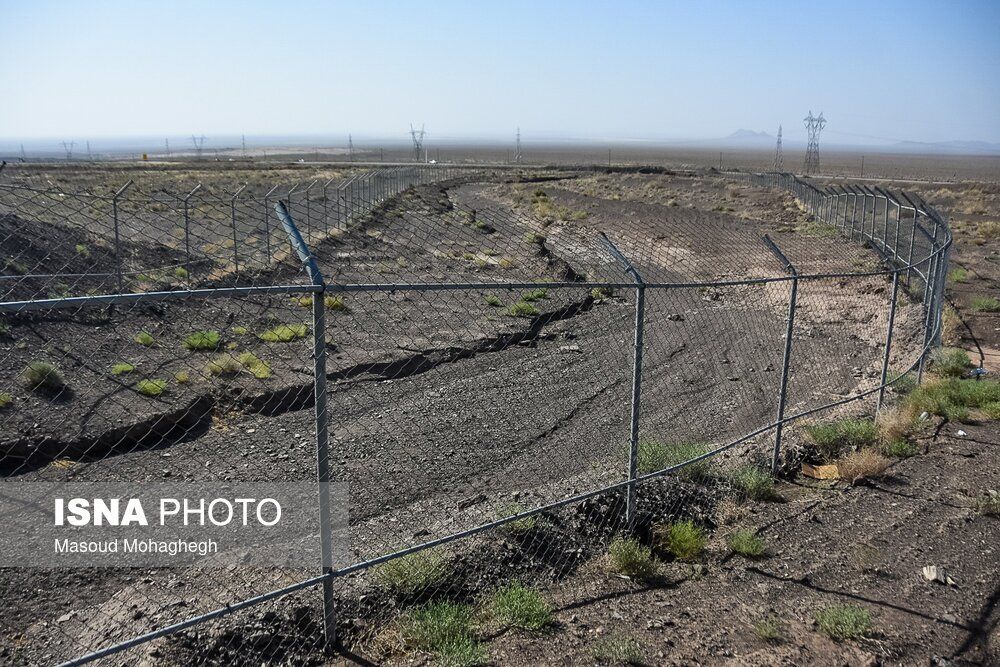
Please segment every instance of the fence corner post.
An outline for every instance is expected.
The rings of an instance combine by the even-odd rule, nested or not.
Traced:
[[[312,296],[315,424],[316,430],[316,461],[321,545],[323,606],[324,650],[330,653],[336,644],[336,622],[333,580],[332,543],[330,496],[329,432],[328,423],[326,359],[325,306],[325,280],[315,260],[283,202],[279,200],[275,207],[279,217],[314,287],[310,292]]]
[[[876,417],[880,414],[884,399],[893,334],[894,321],[897,305],[897,300],[899,281],[899,270],[893,270],[891,299],[890,301],[885,345],[876,410]]]
[[[790,369],[790,357],[792,349],[792,341],[797,300],[798,273],[794,266],[769,236],[765,234],[763,240],[765,244],[782,264],[785,271],[791,275],[791,285],[787,315],[786,330],[784,338],[782,368],[780,380],[774,444],[771,460],[771,475],[777,475],[780,459],[781,442],[783,433],[785,408],[787,400],[787,388]]]

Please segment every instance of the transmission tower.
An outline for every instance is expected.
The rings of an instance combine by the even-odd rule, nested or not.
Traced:
[[[26,162],[26,155],[24,147],[22,142],[22,144],[20,144],[21,162]]]
[[[518,126],[516,134],[516,141],[514,159],[514,163],[519,163],[522,161],[521,138],[520,130]]]
[[[75,146],[75,141],[65,142],[67,141],[62,141],[61,144],[65,151],[67,160],[72,160],[72,155],[73,149]]]
[[[243,134],[242,136],[241,134],[242,156],[245,159],[247,155],[246,148],[245,134]]]
[[[205,140],[204,135],[197,137],[193,135],[191,138],[195,149],[196,157],[199,161],[202,157],[203,147]]]
[[[93,161],[93,156],[91,150],[90,144],[88,139],[88,141],[86,141],[86,148],[88,159],[88,161]]]
[[[773,170],[779,172],[783,171],[782,133],[782,126],[779,124],[777,135],[775,156],[774,157]]]
[[[820,169],[819,144],[819,136],[827,121],[821,112],[818,117],[814,116],[810,110],[809,115],[804,120],[808,135],[808,142],[805,163],[805,174],[818,173]]]
[[[170,152],[169,139],[165,137],[165,147],[166,155],[169,159],[170,155]]]
[[[349,156],[349,161],[353,161],[354,150],[353,143],[352,135],[349,134],[348,148]]]
[[[416,163],[422,161],[424,137],[425,135],[425,130],[423,124],[419,131],[415,130],[411,124],[410,132],[413,143],[413,158]]]

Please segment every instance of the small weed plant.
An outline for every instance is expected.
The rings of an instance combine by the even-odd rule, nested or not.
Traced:
[[[58,370],[53,364],[43,361],[32,361],[23,370],[20,377],[22,386],[31,391],[56,392],[63,390],[67,385]]]
[[[706,541],[705,531],[691,520],[686,520],[655,528],[654,535],[660,549],[671,554],[677,560],[687,562],[696,562],[704,552]]]
[[[837,641],[862,638],[872,633],[872,621],[870,612],[856,605],[848,604],[840,604],[827,607],[815,613],[815,619],[818,629],[831,638]]]
[[[210,330],[195,332],[189,335],[184,339],[183,344],[186,349],[190,351],[211,351],[219,348],[221,338],[218,331]]]
[[[167,381],[162,379],[141,379],[136,385],[136,390],[141,394],[148,397],[155,397],[159,396],[165,392],[167,388]]]
[[[501,624],[527,630],[537,631],[549,624],[552,619],[551,609],[539,592],[515,582],[497,590],[493,595],[491,601],[491,609],[493,617]]]
[[[632,538],[620,538],[614,538],[609,547],[610,562],[612,570],[625,576],[635,579],[648,579],[655,573],[656,568],[651,549]]]
[[[740,529],[732,533],[729,538],[729,546],[732,552],[748,558],[758,558],[763,555],[765,548],[765,541],[753,531],[744,529]]]

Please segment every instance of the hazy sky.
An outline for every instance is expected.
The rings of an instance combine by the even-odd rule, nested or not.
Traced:
[[[779,122],[792,140],[804,136],[801,119],[811,109],[829,117],[825,139],[839,144],[902,139],[925,140],[974,139],[1000,142],[1000,0],[923,2],[919,0],[846,3],[766,2],[586,2],[452,1],[395,2],[215,1],[192,2],[0,0],[0,138],[36,137],[81,138],[138,135],[217,135],[347,134],[404,138],[410,122],[426,123],[430,138],[509,138],[519,125],[526,139],[552,137],[664,139],[720,137],[742,127],[774,133]]]

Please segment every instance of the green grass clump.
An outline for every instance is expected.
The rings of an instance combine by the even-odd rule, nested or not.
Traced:
[[[609,553],[611,566],[614,571],[631,578],[644,579],[651,577],[654,573],[656,568],[651,549],[632,538],[619,538],[614,539],[609,547]]]
[[[249,333],[249,328],[242,326],[234,326],[231,330],[233,334],[242,336]]]
[[[183,267],[175,267],[173,271],[174,277],[181,280],[186,280],[189,276],[189,271]]]
[[[965,268],[957,267],[955,269],[951,270],[948,274],[947,278],[949,282],[955,282],[962,283],[967,282],[968,278],[968,272]]]
[[[613,634],[596,642],[591,651],[594,659],[603,664],[622,665],[644,665],[645,653],[640,642],[634,638],[617,634]]]
[[[522,301],[528,303],[532,303],[539,300],[547,298],[547,289],[543,288],[539,288],[526,292],[521,298]]]
[[[639,441],[638,452],[638,469],[640,473],[651,473],[684,463],[711,451],[711,446],[705,443],[676,443],[670,444],[655,440],[643,439]],[[676,474],[691,480],[696,481],[707,479],[711,475],[709,459],[704,459],[677,469]]]
[[[817,612],[815,618],[819,630],[831,638],[838,641],[861,638],[870,634],[872,630],[872,622],[870,612],[856,605],[846,604],[839,604],[827,607]]]
[[[1000,492],[993,490],[988,490],[977,502],[976,507],[978,512],[984,516],[1000,517]]]
[[[130,373],[136,370],[136,365],[126,362],[120,362],[113,365],[110,370],[111,374],[117,376]]]
[[[596,287],[591,289],[590,295],[594,300],[609,298],[612,294],[612,289],[603,287]]]
[[[916,378],[912,374],[904,373],[893,375],[887,378],[887,382],[891,390],[897,394],[902,395],[907,395],[914,391],[918,385]]]
[[[187,384],[190,380],[190,374],[186,371],[178,371],[174,376],[175,381],[180,384]]]
[[[326,296],[324,298],[324,305],[327,310],[341,312],[348,312],[349,309],[342,297]]]
[[[991,313],[1000,312],[1000,299],[990,296],[982,296],[980,297],[974,297],[971,301],[971,306],[974,311]]]
[[[992,420],[996,420],[1000,419],[1000,401],[988,402],[982,406],[982,410],[987,417]]]
[[[86,259],[88,259],[91,257],[91,253],[89,249],[86,245],[81,243],[82,244],[76,244],[75,249],[77,254]]]
[[[933,351],[930,358],[932,372],[943,377],[961,377],[966,374],[972,363],[966,351],[958,348],[940,348]]]
[[[303,338],[308,334],[309,329],[306,324],[281,324],[273,328],[263,332],[257,336],[264,342],[289,342]]]
[[[777,619],[771,615],[754,623],[752,628],[759,638],[767,642],[775,642],[779,640],[781,635],[780,625]]]
[[[272,373],[271,367],[265,362],[251,352],[244,352],[239,355],[237,359],[240,364],[247,370],[253,374],[256,379],[266,379],[271,377]]]
[[[191,351],[209,351],[218,349],[221,338],[218,331],[208,330],[210,331],[201,331],[195,332],[186,337],[183,342],[184,347]]]
[[[484,300],[487,305],[494,307],[502,307],[503,303],[500,298],[494,295],[487,295]]]
[[[441,551],[425,550],[385,562],[374,569],[374,576],[381,585],[400,595],[411,596],[439,583],[445,579],[449,571],[447,558]]]
[[[473,612],[470,606],[451,602],[439,602],[429,604],[413,609],[400,619],[400,633],[405,644],[409,649],[428,652],[434,655],[437,663],[457,667],[465,667],[484,663],[488,658],[486,648],[478,641],[472,624]]]
[[[750,558],[756,558],[764,554],[765,544],[764,540],[753,531],[744,529],[740,529],[732,533],[729,538],[729,546],[732,552]]]
[[[774,480],[769,471],[757,466],[745,466],[736,470],[730,475],[729,480],[733,487],[743,496],[755,500],[767,500],[774,497]]]
[[[148,347],[152,346],[155,342],[153,337],[149,332],[141,331],[136,334],[133,338],[134,342],[143,346]]]
[[[911,414],[919,414],[925,412],[955,421],[968,421],[971,417],[970,408],[984,408],[992,403],[1000,401],[1000,383],[993,381],[981,381],[951,378],[924,384],[907,397],[905,406]]]
[[[552,619],[551,608],[545,601],[540,593],[515,582],[497,590],[491,600],[491,609],[493,617],[501,624],[528,630],[538,630],[549,624]]]
[[[654,532],[659,548],[669,553],[677,560],[688,562],[694,562],[699,558],[705,549],[706,539],[705,531],[692,521],[688,520],[654,528]]]
[[[6,392],[0,392],[0,409],[3,409],[9,406],[13,401],[13,397],[10,393]]]
[[[518,317],[531,317],[539,315],[540,311],[531,303],[523,301],[519,301],[511,305],[508,312],[511,316]]]
[[[820,455],[824,460],[829,462],[835,460],[845,449],[858,449],[877,446],[880,440],[880,436],[875,423],[871,420],[859,419],[843,419],[834,421],[815,424],[806,427],[805,432],[817,449]]]
[[[916,445],[903,438],[899,438],[883,443],[879,450],[884,455],[896,458],[907,458],[913,456],[917,453]]]
[[[142,379],[136,385],[136,390],[143,395],[150,397],[155,397],[161,395],[167,388],[167,381],[162,379]]]
[[[219,354],[208,361],[203,370],[204,375],[210,377],[234,376],[239,374],[244,368],[243,364],[237,359],[229,354]]]
[[[22,372],[20,377],[21,383],[26,389],[33,391],[46,391],[55,392],[64,389],[66,385],[64,380],[58,370],[53,364],[43,361],[31,361]]]
[[[536,514],[517,519],[503,525],[502,529],[511,534],[517,536],[526,534],[536,529],[538,525],[538,517]],[[516,515],[526,511],[527,508],[517,502],[513,502],[500,509],[498,513],[498,518],[504,518]]]

